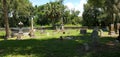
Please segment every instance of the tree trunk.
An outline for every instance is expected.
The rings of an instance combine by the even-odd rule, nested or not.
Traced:
[[[53,29],[57,30],[55,22],[55,18],[51,18],[52,20],[52,25]]]
[[[115,34],[114,28],[114,24],[110,24],[109,31],[109,35],[111,35]]]
[[[9,24],[7,11],[7,7],[6,0],[3,0],[3,8],[4,16],[5,26],[6,36],[5,34],[5,39],[8,39],[10,36]]]
[[[30,37],[34,38],[32,37],[36,36],[34,34],[33,22],[33,17],[31,20],[31,26]]]
[[[116,26],[116,34],[119,34],[120,24],[120,23],[117,23]]]

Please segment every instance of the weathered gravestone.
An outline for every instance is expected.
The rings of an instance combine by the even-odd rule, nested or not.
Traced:
[[[59,24],[55,24],[57,25],[53,25],[55,26],[55,30],[58,31],[60,31],[60,25]]]
[[[45,30],[43,26],[41,26],[40,34],[46,33],[45,32]]]
[[[115,40],[115,45],[118,46],[119,46],[119,41],[117,40]]]
[[[12,28],[11,33],[12,38],[13,37],[17,37],[17,40],[21,40],[23,35],[23,32],[19,30],[17,31],[18,30],[13,30]]]
[[[19,29],[18,36],[17,35],[17,40],[21,40],[22,39],[23,33],[22,29]]]
[[[84,43],[83,46],[84,44],[84,49],[85,51],[89,51],[89,47],[88,43]]]
[[[87,32],[87,27],[81,27],[80,32],[80,34],[86,34]]]
[[[21,28],[23,29],[16,28],[12,28],[11,31],[11,36],[13,37],[17,37],[17,40],[21,40],[23,35],[24,36],[26,36],[24,35],[29,36],[30,30],[29,28]]]
[[[99,40],[98,31],[98,27],[95,27],[93,30],[92,34],[91,35],[92,40],[91,38],[92,41],[92,43],[95,47],[96,46],[99,44]]]
[[[64,24],[61,24],[61,30],[65,31],[64,30]]]
[[[41,28],[40,33],[43,33],[44,31],[44,29],[42,25]]]

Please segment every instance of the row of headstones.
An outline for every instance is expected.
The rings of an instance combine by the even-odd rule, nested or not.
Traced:
[[[95,47],[96,47],[100,45],[98,32],[99,31],[98,28],[99,27],[95,27],[93,30],[93,31],[91,35],[91,42],[94,48]],[[120,38],[120,33],[118,37],[114,42],[112,42],[107,45],[112,45],[110,44],[117,46],[119,44]],[[83,46],[85,51],[89,51],[90,49],[90,47],[88,43],[84,43]],[[60,36],[60,40],[63,40],[65,38],[62,36]],[[71,37],[65,37],[68,39],[74,39]],[[85,30],[83,34],[87,32]],[[119,31],[120,31],[120,30],[119,29]],[[82,32],[83,32],[83,31],[82,30]]]
[[[91,38],[92,42],[93,47],[96,47],[100,45],[98,32],[98,28],[96,28],[98,27],[94,28],[92,33],[91,36],[92,40]],[[106,45],[111,45],[118,46],[120,41],[120,33],[119,34],[119,35],[115,41],[109,41],[111,42]],[[83,46],[84,44],[84,49],[85,51],[89,51],[90,47],[88,43],[84,43]],[[119,31],[120,32],[120,28]]]

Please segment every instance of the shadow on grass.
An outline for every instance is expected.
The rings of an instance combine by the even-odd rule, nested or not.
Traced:
[[[89,44],[89,48],[91,49],[88,52],[86,52],[82,50],[83,45],[80,46],[78,46],[79,51],[78,52],[79,52],[79,54],[83,54],[78,56],[78,57],[81,57],[82,56],[82,57],[118,57],[120,53],[119,51],[120,51],[120,43],[117,43],[116,45],[107,45],[107,43],[112,42],[115,44],[115,40],[117,39],[113,37],[101,37],[99,38],[100,43],[99,46],[95,47],[92,46],[93,43],[91,43],[91,40],[92,39],[90,35],[92,34],[89,33],[81,36],[71,36],[71,37],[74,37],[76,39],[76,38],[79,38],[79,40],[84,40],[83,43],[88,43]],[[83,55],[84,54],[84,55]]]
[[[100,44],[101,42],[100,46],[99,46],[95,48],[94,47],[90,55],[88,56],[91,57],[119,57],[120,51],[119,53],[120,49],[120,43],[115,43],[115,40],[117,39],[110,37],[103,37],[105,38],[100,38]],[[107,44],[108,42],[109,44],[110,45]],[[111,45],[114,44],[116,45]]]
[[[76,52],[76,46],[81,44],[76,42],[77,41],[71,40],[65,40],[61,41],[57,39],[40,40],[35,39],[31,39],[29,40],[18,40],[20,41],[16,40],[1,41],[0,42],[0,46],[1,46],[0,48],[1,52],[0,50],[0,55],[4,57],[4,56],[8,56],[9,57],[9,56],[22,55],[27,57],[31,57],[29,56],[34,57],[70,57],[79,56],[79,53]]]
[[[58,39],[54,38],[50,39],[35,39],[19,40],[12,40],[0,41],[0,56],[3,57],[18,57],[22,56],[27,57],[115,57],[119,55],[120,54],[119,50],[120,52],[120,47],[109,47],[104,44],[103,45],[99,47],[94,49],[87,52],[84,51],[82,47],[84,46],[82,44],[85,42],[90,42],[90,34],[85,34],[87,35],[70,36],[75,38],[76,39],[68,40],[66,39],[62,41]],[[100,38],[100,41],[105,42],[111,41],[115,39],[111,38],[105,37],[107,38]]]
[[[4,36],[0,36],[0,39],[4,39],[6,37]]]

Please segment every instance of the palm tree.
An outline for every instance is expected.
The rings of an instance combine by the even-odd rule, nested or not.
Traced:
[[[5,38],[6,39],[10,37],[9,24],[8,17],[7,8],[7,4],[6,0],[2,0],[3,2],[3,7],[4,17],[5,25],[5,29],[6,33]]]
[[[64,0],[58,0],[58,1],[47,3],[46,8],[47,12],[46,10],[47,16],[47,17],[51,19],[52,21],[52,26],[55,27],[54,25],[63,17],[63,13],[65,8],[63,4],[62,5],[63,1]]]

